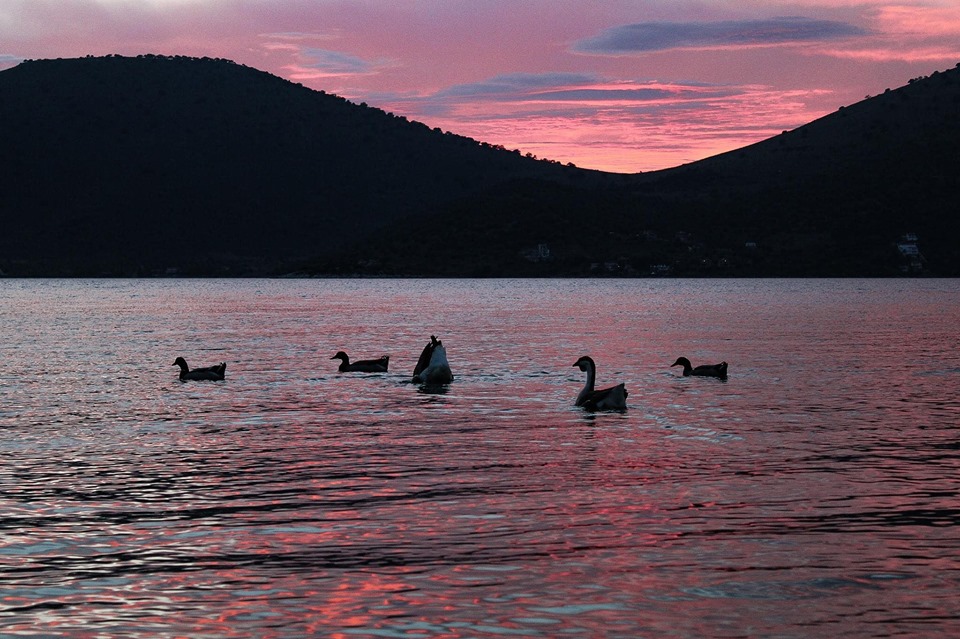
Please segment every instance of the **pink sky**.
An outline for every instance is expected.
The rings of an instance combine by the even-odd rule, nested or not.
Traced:
[[[725,0],[399,0],[1,0],[0,5],[0,70],[25,59],[144,53],[222,57],[472,138],[587,168],[629,172],[667,168],[756,142],[933,71],[951,68],[960,61],[960,4],[955,0],[742,0],[735,3]]]

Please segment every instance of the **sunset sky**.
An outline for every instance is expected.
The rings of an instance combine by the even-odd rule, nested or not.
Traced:
[[[756,142],[933,71],[948,69],[960,62],[960,3],[956,0],[598,0],[593,2],[566,0],[1,0],[0,5],[0,70],[25,59],[149,53],[227,58],[291,80],[482,141],[582,167],[627,172],[667,168]]]

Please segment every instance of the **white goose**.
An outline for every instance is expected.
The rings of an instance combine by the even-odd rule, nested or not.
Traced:
[[[440,340],[431,334],[431,341],[427,343],[420,356],[414,371],[412,382],[417,383],[434,385],[445,384],[452,382],[454,378],[447,360],[445,348]]]

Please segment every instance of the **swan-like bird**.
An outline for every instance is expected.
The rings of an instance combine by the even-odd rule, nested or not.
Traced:
[[[621,410],[626,409],[626,399],[628,394],[623,383],[613,387],[595,391],[596,367],[594,360],[588,356],[582,356],[572,365],[587,373],[586,384],[577,397],[575,405],[590,410]]]

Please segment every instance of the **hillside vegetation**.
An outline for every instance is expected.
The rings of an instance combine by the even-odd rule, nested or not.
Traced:
[[[383,224],[440,210],[451,199],[482,192],[523,175],[563,179],[564,167],[525,158],[292,83],[266,73],[222,60],[144,56],[136,58],[113,57],[30,61],[0,73],[0,177],[4,196],[0,202],[0,268],[13,273],[152,273],[158,269],[201,274],[266,272],[352,244]]]
[[[543,189],[541,184],[528,181],[480,200],[463,201],[428,226],[437,236],[424,242],[424,231],[398,226],[380,236],[377,251],[365,247],[340,263],[347,271],[363,264],[363,253],[391,256],[372,267],[390,273],[419,273],[426,262],[434,272],[447,274],[552,275],[843,276],[960,275],[960,66],[909,83],[757,144],[680,167],[641,175],[620,176],[600,187]],[[466,232],[448,233],[451,218]]]
[[[635,175],[607,174],[535,159],[436,129],[223,60],[151,56],[29,61],[0,73],[0,225],[0,270],[9,275],[249,275],[286,273],[435,276],[728,275],[960,275],[957,235],[960,186],[960,68],[934,73],[761,143],[674,169]]]

